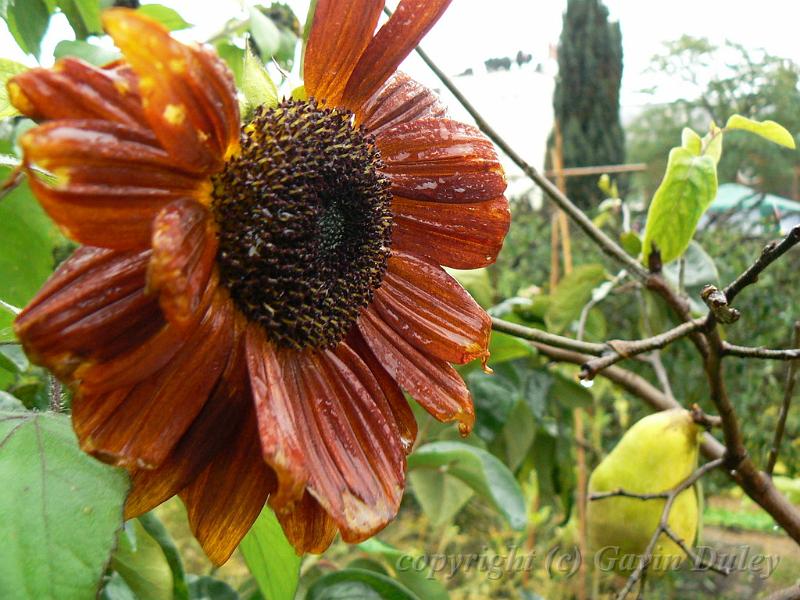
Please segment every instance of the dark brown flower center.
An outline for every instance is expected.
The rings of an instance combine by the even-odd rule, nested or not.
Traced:
[[[380,284],[386,270],[392,226],[388,180],[380,173],[381,161],[372,139],[354,126],[351,112],[321,108],[313,101],[284,101],[272,109],[258,108],[252,121],[243,128],[241,153],[229,161],[224,170],[213,178],[214,189],[212,206],[219,228],[218,262],[223,284],[228,288],[236,305],[248,318],[261,324],[273,342],[295,349],[334,347],[347,333]]]

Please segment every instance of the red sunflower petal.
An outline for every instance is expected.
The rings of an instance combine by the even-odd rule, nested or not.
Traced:
[[[494,262],[501,248],[510,224],[510,213],[507,199],[503,196],[482,202],[454,204],[406,199],[401,197],[393,197],[392,208],[394,222],[392,247],[427,258],[439,264],[460,269],[472,269],[484,267]]]
[[[32,129],[21,138],[30,185],[44,208],[69,236],[83,244],[119,249],[146,248],[150,246],[152,219],[166,204],[179,198],[191,197],[207,202],[208,185],[174,167],[171,159],[148,131],[104,121],[54,121]],[[41,174],[40,168],[53,175]]]
[[[327,514],[310,494],[306,492],[301,499],[282,511],[276,512],[277,517],[288,540],[293,546],[298,554],[311,553],[322,553],[329,547],[338,532],[336,524]]]
[[[462,364],[478,358],[488,358],[488,345],[492,322],[488,315],[457,282],[440,267],[413,256],[394,251],[390,257],[388,269],[381,286],[375,293],[373,309],[399,336],[423,353],[451,363]]]
[[[218,566],[228,559],[257,518],[263,508],[268,496],[275,488],[276,483],[275,474],[262,460],[258,434],[254,416],[250,412],[250,417],[230,444],[226,445],[199,476],[179,494],[185,503],[192,532],[210,559]]]
[[[124,466],[142,468],[155,468],[162,464],[202,409],[226,365],[228,357],[234,345],[234,312],[229,299],[221,292],[217,292],[203,319],[178,351],[164,367],[150,377],[131,386],[106,393],[91,394],[79,390],[73,401],[73,425],[84,450],[108,462]]]
[[[371,135],[378,135],[391,127],[414,120],[426,118],[442,118],[446,113],[446,109],[436,94],[424,86],[418,83],[402,72],[398,72],[364,104],[356,114],[356,123],[364,126]]]
[[[347,339],[347,343],[365,364],[381,388],[393,414],[405,452],[410,453],[417,436],[418,428],[416,420],[407,400],[397,383],[386,371],[363,339],[357,327],[352,329]]]
[[[278,494],[271,499],[271,505],[279,512],[302,497],[302,482],[306,481],[308,490],[337,524],[345,541],[353,542],[365,539],[385,526],[396,514],[402,494],[404,479],[404,455],[397,428],[388,416],[388,410],[377,383],[367,381],[363,362],[356,373],[332,352],[296,351],[274,348],[252,327],[248,332],[248,356],[263,448],[267,462],[276,469],[279,481]]]
[[[203,409],[164,462],[156,469],[136,469],[131,472],[132,489],[126,501],[126,518],[131,518],[148,511],[175,495],[194,480],[216,455],[224,452],[226,447],[235,443],[234,438],[248,426],[247,420],[255,420],[244,353],[244,320],[236,317],[234,337],[239,340],[233,347],[233,351],[227,361],[227,365]]]
[[[465,435],[471,430],[474,423],[474,409],[471,397],[463,381],[456,371],[446,362],[422,353],[394,331],[375,311],[374,307],[369,307],[362,315],[358,322],[359,331],[370,348],[389,374],[424,408],[437,419],[444,422],[458,421],[460,431]]]
[[[220,59],[201,48],[187,46],[173,39],[165,28],[157,22],[135,11],[124,9],[110,9],[103,13],[103,25],[139,78],[139,88],[147,120],[163,146],[180,165],[194,172],[206,174],[216,171],[222,166],[224,158],[239,145],[239,114],[234,83],[230,72]]]
[[[63,263],[16,319],[14,328],[28,355],[38,364],[46,366],[63,379],[69,380],[77,367],[88,360],[107,360],[136,347],[165,325],[156,299],[145,295],[144,290],[146,269],[151,252],[120,252],[98,248],[82,247]]]
[[[504,172],[491,142],[475,127],[448,119],[420,119],[390,128],[375,138],[384,163],[383,171],[390,179],[393,193],[404,198],[455,203],[470,203],[492,199],[502,195],[506,187]]]
[[[201,299],[208,285],[214,266],[218,243],[213,217],[207,209],[196,202],[184,199],[173,202],[159,213],[153,224],[153,252],[148,271],[148,290],[158,292],[162,310],[169,321],[180,327],[190,323],[200,304]]]
[[[307,94],[332,105],[337,104],[346,83],[364,49],[368,46],[376,27],[384,4],[383,0],[351,0],[347,2],[336,0],[318,0],[315,11],[304,58],[304,80]]]
[[[54,119],[97,119],[111,121],[130,126],[141,126],[146,124],[137,87],[116,70],[101,69],[74,58],[66,58],[56,62],[52,69],[34,68],[10,79],[7,85],[11,103],[25,115],[37,120]]]
[[[451,0],[401,0],[395,12],[376,34],[364,51],[350,76],[341,99],[341,105],[356,111],[367,101],[394,72],[400,64],[433,26],[450,4]]]

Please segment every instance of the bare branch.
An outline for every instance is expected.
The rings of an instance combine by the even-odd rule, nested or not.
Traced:
[[[800,358],[800,348],[782,349],[770,349],[762,347],[750,347],[734,345],[723,341],[722,348],[722,352],[724,356],[732,356],[744,358],[787,361],[788,360],[794,360]]]
[[[583,342],[570,338],[549,333],[540,329],[530,328],[494,317],[492,319],[492,330],[504,333],[523,339],[547,344],[553,346],[593,355],[599,355],[604,352],[607,348],[605,344]]]
[[[730,304],[741,290],[748,286],[757,282],[759,275],[773,262],[782,256],[798,243],[800,243],[800,225],[793,228],[786,237],[779,241],[774,241],[766,245],[758,259],[743,273],[733,282],[725,288],[724,294]]]
[[[787,418],[794,392],[797,372],[800,361],[792,360],[789,364],[783,400],[767,464],[765,471],[767,475],[771,476],[774,470],[777,461],[784,432]],[[794,328],[794,346],[800,346],[800,322],[796,322]]]

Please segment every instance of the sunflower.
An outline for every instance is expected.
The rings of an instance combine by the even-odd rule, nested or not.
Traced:
[[[439,421],[456,421],[465,435],[475,420],[470,394],[451,364],[487,359],[490,318],[442,267],[481,268],[495,260],[509,225],[504,175],[492,144],[475,128],[449,119],[435,94],[395,69],[444,11],[450,0],[402,0],[395,14],[375,32],[384,3],[379,0],[318,0],[303,66],[307,100],[288,100],[256,110],[251,121],[241,126],[233,76],[211,49],[176,42],[160,24],[125,8],[104,12],[104,25],[125,58],[101,69],[71,58],[14,77],[7,86],[15,107],[40,123],[20,140],[30,184],[41,205],[69,237],[81,244],[16,319],[15,331],[32,360],[50,369],[73,389],[72,421],[82,448],[101,460],[127,468],[133,482],[125,513],[132,518],[179,494],[186,506],[192,530],[213,562],[225,562],[268,501],[297,552],[325,550],[338,531],[347,543],[368,539],[396,516],[404,487],[406,460],[418,430],[403,390]]]

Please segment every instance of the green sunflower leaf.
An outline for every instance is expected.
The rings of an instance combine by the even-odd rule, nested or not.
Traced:
[[[117,548],[112,557],[111,566],[122,578],[138,600],[173,600],[173,577],[170,567],[160,546],[154,538],[150,536],[138,520],[134,519],[127,522],[124,530],[120,532]]]
[[[100,6],[98,0],[58,0],[58,6],[65,15],[78,40],[82,40],[91,35],[98,35],[103,33],[103,29],[100,14]]]
[[[361,569],[346,569],[323,576],[312,585],[306,596],[306,600],[341,600],[352,599],[375,600],[420,600],[418,596],[400,583],[388,577],[372,571]]]
[[[88,42],[80,40],[63,40],[57,44],[54,50],[54,57],[58,59],[69,56],[76,57],[96,66],[102,66],[121,58],[121,53],[115,49],[104,48]]]
[[[9,60],[0,58],[0,119],[19,114],[15,107],[12,106],[9,100],[8,93],[6,85],[8,80],[12,77],[28,69],[26,65]]]
[[[67,416],[48,413],[0,412],[0,515],[0,539],[5,540],[0,546],[0,598],[79,600],[95,597],[103,573],[115,544],[117,532],[122,525],[123,505],[129,484],[126,473],[97,461],[80,450]]]
[[[52,7],[43,0],[17,0],[7,3],[4,18],[12,35],[21,49],[25,52],[33,55],[38,59],[41,52],[41,43],[48,28]]]
[[[279,522],[271,509],[265,506],[252,528],[243,539],[239,547],[252,574],[256,581],[265,600],[293,600],[298,585],[301,557],[297,555],[294,549],[285,536]]]
[[[159,22],[170,31],[182,30],[194,26],[188,22],[174,9],[158,4],[147,4],[139,7],[137,11]]]
[[[520,487],[513,475],[505,465],[489,452],[462,442],[448,441],[438,441],[421,446],[408,457],[408,470],[429,469],[438,471],[437,476],[445,473],[458,479],[493,505],[506,519],[512,528],[520,530],[526,525],[527,519],[524,498]]]

